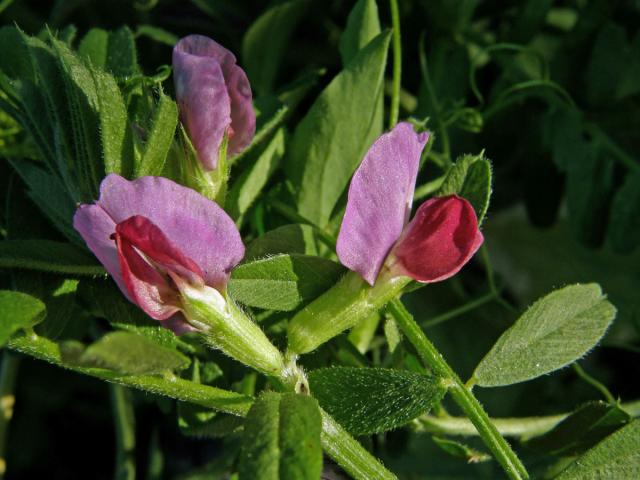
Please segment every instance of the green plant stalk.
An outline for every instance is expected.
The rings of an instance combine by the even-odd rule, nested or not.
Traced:
[[[328,414],[324,410],[320,409],[322,417],[322,429],[321,440],[323,447],[327,454],[339,464],[345,471],[358,480],[368,480],[372,479],[381,480],[392,480],[398,478],[387,469],[352,437]]]
[[[135,417],[129,391],[120,385],[112,384],[110,389],[116,440],[116,455],[114,476],[114,480],[135,480],[136,474],[135,451],[136,440],[135,435]]]
[[[295,315],[288,325],[289,353],[294,354],[302,354],[310,352],[329,340],[357,324],[377,311],[398,294],[411,280],[411,278],[386,275],[387,270],[383,270],[372,287],[363,280],[359,274],[350,271],[334,286]]]
[[[14,392],[20,359],[6,350],[3,353],[0,374],[0,479],[4,478],[6,467],[6,452],[8,429],[13,412],[13,408],[15,403],[15,397]]]
[[[33,334],[18,336],[9,341],[8,346],[11,350],[25,354],[72,371],[87,375],[116,384],[126,386],[217,410],[237,416],[245,416],[253,401],[252,397],[201,384],[182,379],[171,374],[165,376],[143,375],[123,375],[107,369],[79,367],[67,365],[62,362],[59,346],[48,339]]]
[[[503,436],[527,439],[542,435],[552,429],[569,416],[573,412],[568,412],[555,415],[537,417],[491,418],[492,422]],[[468,418],[448,416],[438,417],[431,415],[423,415],[417,419],[416,431],[424,431],[432,433],[459,436],[476,436],[480,434],[473,424]],[[619,407],[635,418],[640,417],[640,400],[621,404]]]
[[[440,315],[434,317],[422,323],[422,328],[429,328],[452,319],[477,308],[493,300],[496,296],[496,292],[490,292],[477,298],[454,309],[448,311]]]
[[[211,346],[222,351],[226,354],[240,362],[260,372],[273,377],[281,377],[285,368],[285,363],[282,354],[270,341],[259,326],[242,312],[229,297],[224,296],[215,289],[207,286],[199,287],[193,287],[185,281],[179,285],[182,301],[183,311],[188,322],[199,327],[206,342]]]
[[[611,404],[617,404],[615,399],[607,387],[602,383],[587,373],[577,362],[572,365],[578,376],[588,383],[600,392],[604,397],[607,402]]]
[[[397,0],[390,0],[390,6],[392,26],[393,31],[392,36],[393,66],[392,88],[390,106],[389,129],[393,128],[398,123],[399,113],[401,82],[401,65],[402,61],[401,54],[401,45],[400,22],[398,5]]]
[[[78,373],[84,374],[113,383],[164,396],[213,409],[234,415],[245,417],[253,402],[252,397],[189,381],[174,376],[130,375],[121,375],[105,369],[76,367],[63,364],[57,344],[47,339],[33,335],[21,335],[9,341],[8,348]],[[329,456],[353,476],[358,479],[378,478],[383,479],[396,479],[394,475],[383,467],[378,461],[327,414],[322,411],[323,421],[322,445]]]
[[[451,368],[436,348],[429,340],[399,299],[394,299],[388,304],[388,309],[407,338],[416,349],[421,358],[431,369],[433,373],[443,378],[449,385],[449,390],[453,398],[477,429],[484,442],[509,477],[514,480],[520,480],[529,478],[526,469],[510,446],[500,434],[491,420],[471,391],[464,385],[458,376]]]

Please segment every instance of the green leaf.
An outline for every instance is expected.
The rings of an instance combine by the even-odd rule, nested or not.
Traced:
[[[390,33],[384,31],[359,52],[343,71],[339,73],[318,97],[307,114],[298,125],[293,135],[286,165],[286,173],[298,191],[298,210],[305,218],[322,227],[328,223],[333,209],[370,144],[371,127],[377,108],[377,102],[371,102],[382,90]]]
[[[245,214],[249,208],[260,194],[271,176],[280,163],[285,151],[285,133],[283,129],[279,129],[271,140],[257,158],[253,164],[247,166],[242,173],[234,183],[229,193],[227,201],[228,213],[234,218],[238,218]]]
[[[535,378],[563,367],[580,358],[598,343],[615,317],[616,309],[606,298],[597,284],[576,284],[557,290],[536,301],[498,340],[489,353],[485,356],[477,367],[473,376],[478,385],[489,387],[507,385]]]
[[[175,131],[178,121],[178,111],[176,103],[164,93],[160,92],[158,102],[154,111],[151,129],[147,138],[140,162],[136,167],[135,172],[136,177],[148,175],[156,176],[161,175],[171,145],[173,141]]]
[[[278,254],[287,253],[291,254],[296,253],[310,255],[318,255],[317,249],[315,244],[314,227],[308,225],[296,224],[292,224],[279,227],[264,234],[256,239],[248,245],[245,254],[245,261],[247,262]]]
[[[340,41],[339,48],[343,66],[345,66],[356,56],[358,52],[380,33],[381,29],[377,6],[375,0],[358,0],[350,12],[345,30],[341,36]]]
[[[75,209],[75,204],[59,178],[47,172],[33,162],[22,160],[9,161],[28,187],[29,196],[45,215],[50,219],[52,224],[69,239],[81,245],[82,240],[71,224]]]
[[[134,35],[128,27],[124,26],[119,29],[109,33],[109,38],[105,68],[109,72],[118,78],[124,79],[141,73],[137,61],[137,55]]]
[[[558,476],[556,480],[595,480],[602,479],[631,480],[640,478],[640,420],[635,420],[609,436],[583,455],[577,459]]]
[[[491,455],[481,451],[472,448],[460,442],[447,438],[433,436],[432,439],[436,445],[449,454],[455,457],[464,459],[468,463],[482,463],[491,460]]]
[[[586,246],[595,247],[601,245],[605,235],[614,180],[614,161],[608,156],[597,150],[595,145],[587,144],[588,149],[585,155],[570,162],[567,172],[566,193],[569,222],[575,236]]]
[[[104,268],[90,255],[83,250],[71,244],[57,241],[34,239],[28,240],[8,240],[0,241],[0,268],[12,268],[36,270],[61,273],[87,275],[100,275],[105,273]]]
[[[271,257],[243,264],[234,269],[229,284],[229,292],[234,299],[246,305],[266,309],[286,311],[291,311],[312,300],[335,283],[344,272],[343,267],[335,262],[319,257],[297,254],[282,254]]]
[[[377,433],[396,428],[408,422],[419,415],[425,413],[444,396],[446,389],[438,377],[423,375],[401,370],[374,368],[335,367],[315,370],[309,373],[309,383],[312,394],[330,415],[349,432],[356,435]]]
[[[580,407],[552,430],[527,442],[527,446],[534,450],[561,456],[575,456],[580,454],[592,447],[601,440],[629,422],[631,418],[626,412],[617,406],[601,402],[590,402]]]
[[[92,65],[101,69],[105,69],[107,65],[107,55],[109,40],[109,32],[99,28],[92,28],[85,34],[80,43],[78,49],[78,54],[85,59]]]
[[[621,253],[629,253],[640,245],[640,222],[637,221],[640,216],[640,172],[627,174],[626,180],[613,199],[610,216],[608,232],[608,240],[615,251]]]
[[[470,202],[474,209],[478,219],[478,223],[481,224],[488,208],[492,189],[491,186],[492,179],[491,164],[482,154],[478,155],[465,155],[457,159],[456,163],[450,168],[442,184],[436,194],[436,196],[443,196],[455,194],[462,196]]]
[[[105,174],[111,173],[126,174],[133,162],[133,146],[125,143],[128,130],[128,121],[127,112],[123,97],[114,77],[95,68],[90,68],[96,88],[97,96],[97,106],[100,124],[100,132]]]
[[[4,290],[0,290],[0,311],[2,317],[0,321],[0,347],[4,345],[15,332],[23,328],[31,328],[43,320],[46,314],[46,307],[44,303],[32,296],[21,292]]]
[[[293,31],[309,4],[307,1],[294,0],[276,5],[266,10],[248,29],[243,39],[242,48],[243,63],[252,86],[259,96],[264,96],[272,91],[283,53],[290,48],[290,38]]]
[[[265,480],[291,479],[302,480],[318,480],[322,470],[322,450],[320,442],[320,436],[322,429],[322,421],[317,402],[312,397],[290,393],[282,394],[267,391],[252,406],[246,418],[238,471],[240,480],[251,480],[259,478]]]
[[[78,342],[71,341],[62,343],[60,347],[63,362],[73,366],[102,368],[115,371],[122,374],[159,374],[169,371],[182,370],[188,367],[190,362],[189,358],[175,350],[160,345],[142,336],[127,332],[121,331],[108,333],[86,348]]]

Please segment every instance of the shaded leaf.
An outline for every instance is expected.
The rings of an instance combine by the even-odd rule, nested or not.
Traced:
[[[380,33],[381,29],[377,6],[375,0],[358,0],[352,9],[347,20],[347,25],[340,39],[339,48],[343,66],[345,66],[356,56],[358,52]]]
[[[527,442],[527,446],[532,449],[555,455],[570,456],[579,455],[627,423],[631,418],[626,412],[617,406],[601,402],[591,402],[581,406],[552,430]]]
[[[90,255],[83,250],[69,243],[41,239],[28,239],[26,240],[8,240],[0,241],[0,268],[12,268],[38,270],[50,272],[87,275],[98,275],[105,274],[104,268]]]
[[[229,284],[229,292],[234,299],[246,305],[266,309],[290,311],[312,300],[335,283],[344,272],[344,267],[334,262],[323,258],[298,254],[281,254],[275,256],[242,264],[234,269]]]
[[[315,246],[314,233],[314,228],[308,225],[296,224],[291,224],[282,226],[270,231],[259,237],[248,245],[245,254],[245,262],[254,260],[277,254],[287,253],[291,254],[294,253],[310,255],[317,255],[317,250]]]
[[[135,173],[136,177],[144,176],[148,175],[155,176],[161,175],[166,161],[170,146],[172,144],[178,120],[178,111],[176,103],[164,93],[160,92],[158,101],[151,121],[150,130],[146,139],[144,149],[140,161],[136,166]]]
[[[233,184],[228,196],[227,203],[227,211],[234,218],[238,218],[246,212],[260,194],[271,176],[279,164],[285,152],[285,140],[284,129],[279,129],[269,143],[260,154],[253,164],[247,167]]]
[[[4,345],[14,333],[20,329],[27,328],[31,328],[43,320],[46,314],[46,307],[44,303],[32,296],[21,292],[4,290],[0,290],[0,347]]]
[[[608,236],[608,240],[615,251],[622,253],[629,253],[640,245],[640,223],[638,220],[640,217],[640,172],[628,174],[624,183],[615,195],[612,203],[609,223]]]
[[[289,39],[300,18],[308,6],[308,1],[292,0],[274,6],[266,10],[248,29],[243,39],[242,48],[243,64],[251,83],[252,88],[257,92],[258,96],[264,96],[272,91],[282,57],[289,47]]]
[[[351,433],[356,435],[377,433],[396,428],[408,422],[419,415],[429,411],[434,404],[441,400],[446,391],[440,379],[434,376],[422,375],[402,370],[375,368],[336,367],[315,370],[309,373],[309,383],[312,394],[326,411]]]
[[[162,346],[142,336],[127,332],[122,331],[108,333],[92,344],[86,347],[78,342],[63,342],[60,347],[63,362],[74,366],[105,368],[123,374],[160,374],[168,371],[181,370],[187,368],[190,362],[189,358],[173,349]]]
[[[345,189],[353,173],[370,145],[368,139],[374,119],[377,103],[370,101],[382,91],[390,32],[383,32],[362,49],[343,71],[337,75],[318,97],[307,114],[299,124],[294,133],[286,164],[286,173],[298,190],[298,210],[306,218],[322,227],[327,224],[335,205]]]
[[[481,361],[477,367],[473,376],[479,385],[488,387],[512,384],[531,379],[561,368],[580,358],[598,343],[615,317],[616,309],[606,298],[597,284],[576,284],[557,290],[536,301],[498,340],[490,351]]]
[[[113,326],[145,337],[163,346],[174,347],[178,340],[171,330],[161,327],[158,322],[150,318],[141,310],[126,299],[111,279],[99,280],[84,280],[80,283],[79,290],[80,296],[92,314],[108,320]]]
[[[558,476],[556,480],[585,480],[608,479],[631,480],[640,477],[640,420],[635,420],[607,437],[590,450],[577,459]]]

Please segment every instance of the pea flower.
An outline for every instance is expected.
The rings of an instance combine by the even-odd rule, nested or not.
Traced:
[[[229,51],[210,38],[199,35],[190,35],[181,39],[174,47],[172,58],[176,96],[182,121],[200,160],[206,171],[216,169],[223,140],[226,134],[228,138],[227,152],[230,157],[240,152],[250,144],[255,132],[255,115],[252,105],[252,92],[245,72],[237,65],[235,56]]]
[[[353,177],[349,188],[347,205],[337,242],[337,254],[342,264],[361,275],[372,286],[385,262],[393,274],[406,276],[420,282],[429,283],[443,280],[452,276],[462,268],[479,248],[483,241],[474,210],[468,201],[455,195],[429,199],[419,207],[412,221],[408,224],[421,153],[428,140],[429,133],[417,134],[409,123],[399,123],[392,131],[384,134],[372,145]]]
[[[111,173],[101,182],[99,201],[91,205],[80,205],[74,216],[74,226],[127,298],[163,326],[179,334],[195,330],[205,334],[206,339],[229,355],[259,370],[272,374],[283,368],[280,353],[269,341],[260,328],[242,313],[226,296],[226,286],[233,268],[244,257],[244,246],[234,222],[218,205],[192,190],[162,177],[144,177],[131,181]]]
[[[417,134],[409,123],[399,123],[393,130],[382,135],[371,147],[353,177],[349,188],[346,209],[337,242],[337,253],[341,263],[351,270],[334,286],[303,309],[290,321],[288,328],[289,351],[293,354],[307,353],[374,313],[401,292],[412,279],[425,283],[441,281],[457,273],[469,260],[482,244],[483,239],[473,207],[464,199],[455,195],[429,199],[418,208],[413,219],[409,220],[421,153],[428,140],[428,133]]]

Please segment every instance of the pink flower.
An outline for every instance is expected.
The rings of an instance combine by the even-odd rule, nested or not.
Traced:
[[[385,262],[393,274],[408,276],[420,282],[429,283],[446,279],[458,272],[475,253],[483,242],[483,237],[478,228],[477,218],[472,206],[464,199],[455,195],[429,199],[419,207],[413,220],[409,223],[409,219],[421,153],[428,140],[429,133],[417,134],[409,123],[399,123],[393,130],[384,134],[372,145],[352,179],[348,194],[348,201],[337,243],[337,253],[342,264],[361,275],[372,286]]]
[[[101,183],[99,201],[91,205],[80,205],[74,217],[74,226],[128,299],[166,327],[179,334],[194,328],[184,317],[181,296],[182,289],[211,287],[224,293],[232,269],[244,257],[244,246],[233,220],[216,204],[194,191],[161,177],[144,177],[131,181],[111,173]]]
[[[178,42],[174,47],[172,59],[177,100],[182,121],[196,150],[199,159],[206,170],[216,169],[221,144],[226,133],[229,139],[227,152],[230,157],[240,152],[250,144],[255,132],[255,115],[252,104],[252,94],[249,82],[245,73],[236,63],[236,58],[232,53],[208,37],[197,35],[189,35]]]

